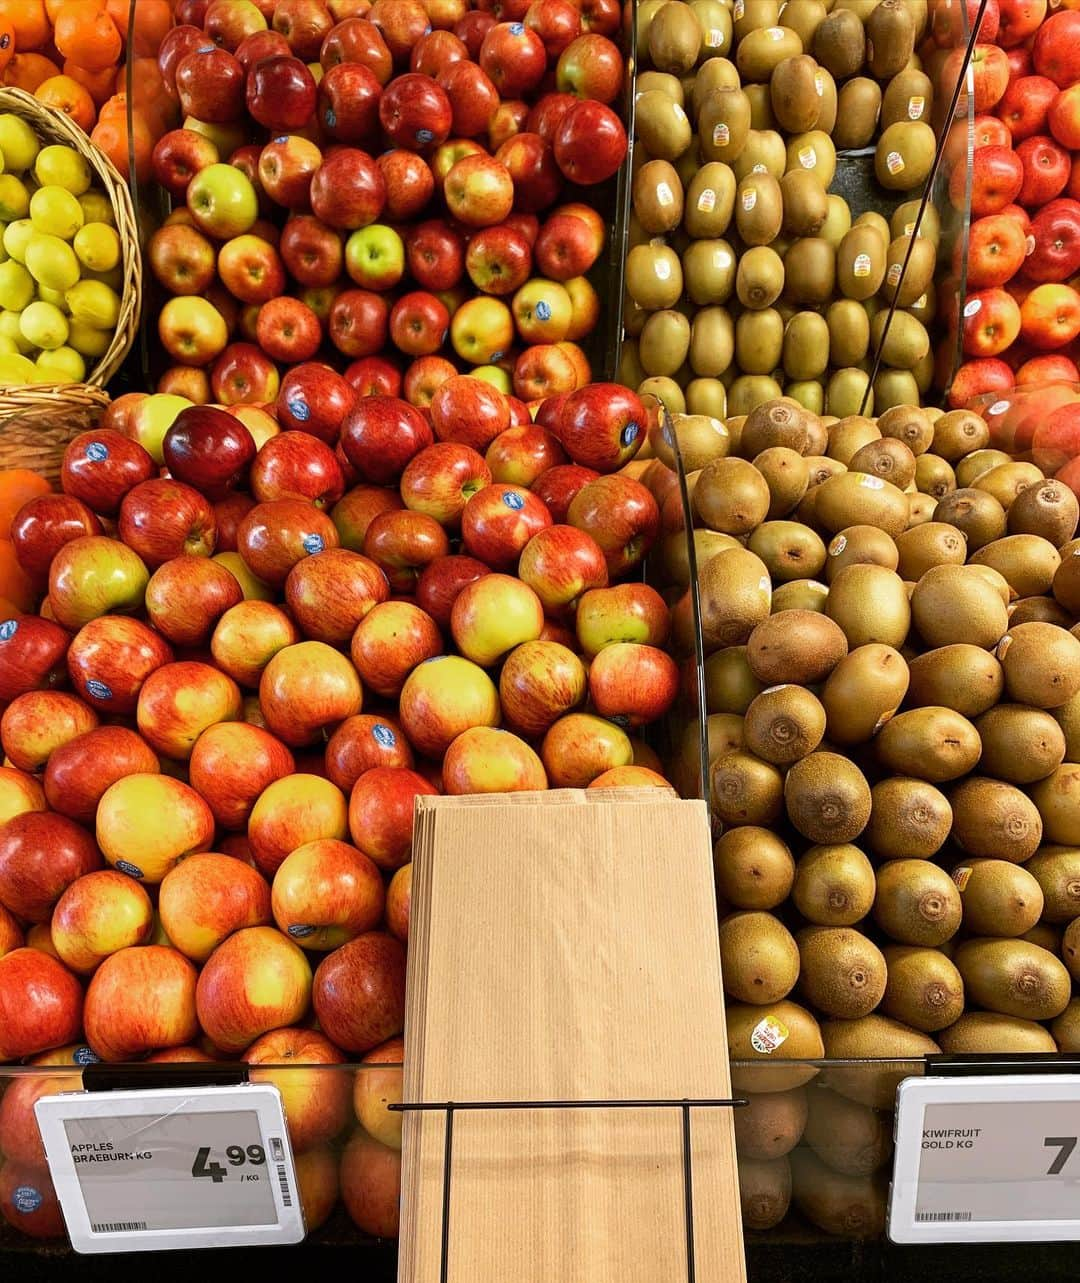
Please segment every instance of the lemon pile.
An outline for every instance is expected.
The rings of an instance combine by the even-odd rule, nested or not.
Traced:
[[[27,122],[12,114],[0,114],[0,385],[78,382],[108,349],[120,315],[122,279],[121,246],[110,202],[103,192],[92,187],[92,169],[73,147],[41,144]]]

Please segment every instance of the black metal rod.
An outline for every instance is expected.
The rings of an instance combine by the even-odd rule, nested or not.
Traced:
[[[744,1098],[719,1099],[601,1100],[512,1101],[506,1102],[418,1102],[389,1104],[388,1109],[394,1112],[431,1112],[589,1109],[660,1108],[677,1108],[742,1107],[749,1103]]]
[[[449,1263],[449,1229],[452,1171],[453,1131],[455,1106],[450,1102],[446,1108],[446,1117],[444,1155],[441,1251],[440,1276],[441,1283],[447,1283]]]
[[[689,1103],[684,1103],[682,1110],[682,1135],[684,1178],[684,1192],[687,1250],[687,1273],[688,1283],[696,1283],[695,1237],[693,1203],[693,1178],[691,1132],[691,1112]]]

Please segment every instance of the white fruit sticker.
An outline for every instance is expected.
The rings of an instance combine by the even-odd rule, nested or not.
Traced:
[[[858,484],[862,487],[874,490],[882,490],[885,484],[883,479],[875,475],[864,474],[860,479]]]
[[[927,308],[928,304],[928,296],[924,293],[912,305],[910,310],[914,311]]]
[[[778,27],[767,28],[767,36],[773,41],[781,41],[784,37],[784,31]]]
[[[918,95],[914,95],[909,98],[907,113],[910,120],[917,121],[921,119],[925,109],[925,100],[924,96]]]
[[[869,255],[865,253],[860,253],[855,258],[853,265],[853,275],[861,279],[867,277],[871,274],[872,266],[871,259]]]
[[[824,96],[824,79],[822,74],[819,70],[814,73],[814,81],[817,94],[820,98]]]
[[[671,264],[664,258],[658,258],[655,265],[655,273],[658,279],[663,280],[667,280],[671,275]]]
[[[750,1036],[752,1048],[760,1054],[769,1055],[782,1045],[789,1036],[789,1029],[783,1022],[772,1016],[765,1016],[753,1029]]]
[[[806,169],[812,169],[816,167],[816,152],[812,145],[807,145],[800,149],[798,153],[798,158],[801,165]]]
[[[1034,235],[1030,234],[1026,237],[1025,246],[1025,257],[1030,255],[1034,250],[1036,246],[1036,243]]]
[[[757,193],[755,189],[751,188],[743,192],[742,197],[742,206],[745,212],[750,212],[755,208],[757,199]]]
[[[712,136],[713,146],[726,146],[730,140],[730,133],[729,126],[723,122],[719,122],[714,127]]]
[[[889,286],[895,288],[901,279],[902,271],[902,263],[895,262],[889,266],[886,279]]]
[[[972,868],[969,866],[959,866],[954,871],[953,876],[953,880],[959,890],[963,892],[972,874]]]
[[[709,213],[715,208],[717,198],[715,190],[710,188],[705,188],[700,194],[697,203],[697,207],[700,212]]]
[[[829,546],[828,552],[831,555],[837,556],[842,554],[848,543],[846,536],[842,534],[836,536]]]
[[[745,11],[745,5],[744,0],[735,0],[733,11],[734,19],[737,20],[741,19],[744,15]]]
[[[899,152],[894,150],[889,152],[886,158],[886,166],[890,174],[894,175],[903,171],[905,167],[904,159]]]
[[[767,594],[771,597],[772,585],[771,580],[769,576],[762,576],[759,580],[759,590]]]
[[[1011,403],[1007,400],[999,400],[992,404],[988,409],[988,413],[994,416],[1002,414],[1009,409]]]
[[[656,193],[658,202],[661,206],[665,206],[673,204],[675,199],[670,187],[666,182],[662,182],[657,185]]]
[[[753,166],[752,173],[764,173],[768,172],[766,164],[759,162]]]
[[[963,308],[963,317],[970,318],[979,312],[982,306],[981,300],[977,298],[968,301]]]
[[[714,48],[721,48],[724,42],[724,33],[721,29],[713,27],[708,30],[705,34],[705,43],[707,47]]]

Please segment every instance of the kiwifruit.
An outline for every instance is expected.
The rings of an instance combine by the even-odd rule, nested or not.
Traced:
[[[783,337],[782,362],[785,373],[793,383],[819,379],[827,367],[829,338],[827,321],[817,312],[803,310],[796,313],[786,324]]]
[[[838,624],[846,636],[851,649],[876,642],[899,649],[905,642],[910,627],[911,613],[907,593],[899,576],[885,567],[872,564],[853,564],[840,571],[832,580],[826,607],[827,614]]]
[[[714,849],[714,867],[718,893],[736,909],[765,910],[774,908],[786,899],[794,883],[795,865],[789,848],[777,835],[766,829],[750,826],[728,829],[716,842]]]
[[[1080,506],[1073,491],[1061,481],[1048,479],[1029,486],[1014,499],[1008,510],[1008,528],[1010,533],[1038,535],[1047,540],[1057,549],[1074,537],[1080,517]]]
[[[1044,922],[1040,922],[1023,934],[1022,938],[1031,942],[1049,951],[1060,955],[1062,944],[1063,933],[1060,927]]]
[[[831,581],[850,564],[870,564],[882,566],[889,570],[896,570],[898,562],[897,543],[883,531],[876,527],[867,525],[853,525],[842,530],[832,538],[827,548],[826,577]]]
[[[949,1054],[1055,1052],[1057,1048],[1054,1039],[1044,1026],[1030,1020],[981,1011],[969,1011],[962,1015],[950,1026],[938,1034],[941,1050]]]
[[[793,937],[772,913],[756,911],[741,911],[732,914],[722,920],[719,926],[719,941],[724,988],[734,1000],[759,1005],[767,1005],[781,1000],[791,991],[799,977],[799,950]]]
[[[743,749],[743,718],[735,714],[719,713],[708,715],[706,720],[709,763],[713,763],[730,753]]]
[[[650,156],[674,162],[690,147],[693,134],[691,123],[684,108],[661,89],[651,89],[637,97],[635,122],[638,137]]]
[[[766,519],[771,500],[768,484],[754,466],[741,458],[727,456],[713,459],[702,470],[692,498],[696,515],[712,529],[734,535],[746,534]]]
[[[820,74],[817,62],[808,54],[800,53],[784,59],[773,68],[769,81],[770,97],[773,115],[780,128],[789,133],[802,133],[816,128],[821,108],[821,95],[815,77]]]
[[[732,1088],[734,1092],[760,1093],[790,1090],[808,1082],[817,1072],[813,1066],[804,1064],[784,1065],[783,1061],[820,1060],[824,1054],[823,1039],[816,1019],[802,1007],[787,999],[765,1007],[736,1003],[726,1004],[728,1052],[733,1062],[755,1061],[743,1070],[732,1067]]]
[[[864,412],[873,413],[873,398],[869,375],[865,368],[857,367],[835,369],[830,376],[825,391],[825,408],[827,413],[836,415],[838,418]]]
[[[855,1018],[868,1014],[876,1008],[884,992],[886,980],[885,961],[879,949],[862,933],[849,927],[813,926],[800,930],[797,939],[800,962],[799,983],[801,992],[811,1005],[830,1017]]]
[[[1061,559],[1054,545],[1040,536],[1029,534],[1016,534],[999,538],[977,550],[970,559],[976,564],[988,565],[1000,571],[1018,598],[1040,595],[1049,591]]]
[[[962,1014],[964,1005],[964,990],[962,977],[951,960],[937,949],[888,944],[883,951],[887,968],[887,982],[881,1005],[884,1014],[926,1033],[933,1033],[953,1023]]]
[[[739,1148],[737,1170],[742,1222],[747,1229],[761,1231],[772,1229],[787,1215],[791,1200],[792,1180],[789,1158],[785,1155],[767,1160],[745,1158]]]
[[[639,358],[646,373],[651,376],[674,376],[682,367],[689,349],[691,331],[689,319],[681,312],[675,309],[663,309],[650,313],[639,337]]]
[[[1080,1049],[1080,1000],[1073,998],[1062,1013],[1051,1023],[1050,1031],[1057,1050],[1063,1052],[1074,1052]]]
[[[723,420],[727,414],[727,390],[719,378],[704,376],[690,379],[684,390],[687,412],[691,414],[702,414]],[[694,325],[692,321],[691,332],[691,372],[694,372],[693,358],[694,346]]]
[[[1045,478],[1041,470],[1033,464],[1022,462],[1010,462],[990,469],[976,479],[974,486],[994,496],[1007,511],[1020,493],[1031,486],[1040,484]]]
[[[903,442],[918,459],[929,449],[933,439],[933,425],[925,412],[916,406],[893,407],[878,417],[877,424],[883,438],[895,438]]]
[[[790,0],[784,7],[785,24],[791,27],[799,35],[805,49],[811,49],[814,36],[819,26],[827,18],[827,6],[819,0]]]
[[[735,285],[737,296],[744,307],[756,309],[768,307],[779,298],[784,286],[784,264],[774,249],[765,245],[757,245],[739,256]]]
[[[780,313],[771,307],[766,309],[742,311],[736,322],[735,337],[735,361],[745,374],[767,375],[780,364],[783,343],[784,323]]]
[[[818,26],[813,36],[812,51],[815,59],[839,81],[858,72],[863,65],[865,54],[865,34],[863,26],[858,17],[849,10],[837,8]]]
[[[951,874],[961,894],[964,929],[973,935],[997,937],[1020,937],[1037,924],[1043,912],[1044,898],[1040,885],[1033,875],[1022,866],[1004,860],[984,859],[957,866]]]
[[[875,893],[875,881],[872,865],[859,847],[844,843],[813,846],[798,860],[792,891],[793,902],[800,913],[812,923],[822,926],[850,926],[864,918],[871,910]]]
[[[923,706],[899,714],[888,721],[877,734],[875,744],[879,761],[887,770],[938,784],[968,774],[979,760],[981,745],[977,730],[968,719],[948,707]]]
[[[772,614],[789,609],[801,609],[824,613],[828,590],[827,585],[819,581],[807,579],[799,579],[780,585],[774,590]]]
[[[768,376],[739,375],[731,384],[728,393],[728,403],[731,410],[744,415],[763,401],[779,396],[782,388],[776,378]],[[742,259],[743,264],[748,257],[757,251],[751,250]]]
[[[916,584],[911,597],[912,620],[920,635],[929,647],[939,647],[962,642],[989,648],[996,646],[1008,628],[1008,613],[1004,602],[988,581],[973,566],[939,565],[927,570]]]
[[[913,234],[921,207],[922,217],[918,224],[918,235],[929,240],[935,247],[939,246],[941,235],[941,222],[940,215],[932,202],[923,207],[920,199],[913,198],[898,205],[890,217],[890,233],[893,237]],[[924,75],[921,71],[910,68],[893,79],[897,84],[897,90],[908,87],[920,87],[923,82],[917,81],[913,86],[910,77]],[[928,114],[924,109],[923,118]],[[889,89],[893,88],[892,81]]]
[[[821,697],[827,719],[827,732],[831,741],[839,745],[863,743],[871,739],[894,714],[904,699],[909,680],[908,667],[899,652],[888,645],[871,643],[855,648],[837,664],[825,684]]]
[[[1043,892],[1044,899],[1043,920],[1050,923],[1067,923],[1080,915],[1080,848],[1050,844],[1042,848],[1026,863],[1026,868],[1037,880]]]
[[[696,117],[705,98],[713,89],[721,87],[740,88],[739,76],[735,65],[727,57],[715,56],[700,64],[694,73],[689,91],[692,114]]]
[[[1064,1010],[1071,996],[1071,978],[1064,964],[1050,953],[1026,941],[1015,939],[977,939],[964,942],[956,950],[954,961],[963,978],[968,1000],[981,1007],[999,1014],[1034,1020],[1051,1020]]]
[[[935,513],[935,520],[953,525],[964,534],[970,553],[1002,537],[1006,528],[1006,514],[999,502],[990,495],[976,489],[969,487],[952,491],[941,498]]]
[[[1067,630],[1056,625],[1044,623],[1027,623],[1011,627],[1001,639],[996,652],[1004,670],[1005,687],[1010,699],[1039,708],[1056,708],[1068,702],[1080,689],[1080,641]]]
[[[732,47],[733,27],[732,10],[718,0],[690,0],[690,6],[702,31],[702,40],[698,57],[700,61],[730,51]]]
[[[1030,794],[1042,818],[1045,837],[1049,842],[1070,845],[1080,845],[1080,764],[1066,762],[1056,768],[1049,776],[1032,786]]]
[[[893,239],[889,244],[886,255],[886,272],[879,296],[887,303],[895,302],[899,308],[912,308],[932,286],[936,260],[936,252],[932,242],[920,236],[912,244],[910,236],[904,235]]]
[[[801,169],[786,173],[780,183],[783,208],[783,228],[786,234],[796,237],[816,236],[824,225],[828,212],[828,201],[826,192],[817,176]]]
[[[827,193],[826,199],[827,203],[826,219],[819,231],[818,235],[825,239],[837,249],[851,225],[851,215],[847,205],[842,197],[834,193]]]
[[[779,235],[783,214],[783,205],[780,184],[771,174],[758,172],[746,175],[738,184],[734,207],[736,225],[740,236],[747,246],[760,246],[771,245]]]
[[[841,241],[836,254],[837,284],[844,297],[861,302],[871,298],[881,286],[885,271],[885,254],[886,246],[875,228],[865,225],[852,227]]]
[[[934,424],[933,452],[952,464],[973,452],[988,447],[990,438],[989,429],[985,421],[979,416],[967,410],[952,410],[942,415]]]
[[[1065,761],[1080,761],[1080,694],[1076,694],[1064,704],[1053,710],[1052,714],[1062,729],[1066,742]]]
[[[646,70],[638,72],[634,89],[637,94],[660,88],[682,106],[685,106],[685,94],[683,84],[680,78],[672,73],[653,70]]]
[[[786,169],[786,151],[782,136],[774,129],[750,129],[743,149],[732,165],[735,178],[738,182],[750,172],[768,172],[779,181]]]
[[[932,947],[941,945],[955,934],[961,923],[962,912],[959,891],[946,872],[928,860],[900,859],[881,864],[876,873],[877,888],[873,913],[878,926],[897,943]]]
[[[802,43],[796,32],[784,26],[772,26],[767,28],[752,30],[739,39],[736,51],[736,64],[743,82],[764,82],[769,79],[775,67],[785,59],[802,53]]]
[[[1062,561],[1053,581],[1052,588],[1053,595],[1058,603],[1075,616],[1080,615],[1080,540],[1075,539],[1062,546],[1060,550]]]
[[[977,478],[999,464],[1011,461],[1011,456],[1004,452],[996,449],[988,448],[974,451],[956,462],[957,484],[962,487],[972,487]]]
[[[799,1147],[788,1156],[792,1175],[792,1188],[795,1204],[805,1217],[819,1228],[847,1239],[876,1238],[883,1234],[886,1220],[887,1182],[883,1173],[867,1176],[843,1174],[827,1166],[809,1148]]]
[[[894,438],[885,438],[865,444],[856,452],[849,464],[849,470],[882,478],[903,491],[913,481],[915,469],[915,457],[904,443]]]
[[[1080,975],[1080,918],[1076,918],[1069,923],[1062,936],[1060,951],[1063,961],[1075,981]]]
[[[826,320],[829,331],[829,360],[833,365],[841,368],[858,364],[866,356],[869,342],[869,321],[864,307],[854,300],[844,298],[831,303],[826,312]]]
[[[767,517],[770,521],[785,516],[793,510],[805,493],[809,483],[809,467],[804,457],[788,447],[772,447],[763,451],[753,459],[753,465],[764,478],[769,488],[771,498]]]
[[[950,708],[968,718],[977,717],[998,702],[1004,689],[1003,669],[995,656],[987,650],[967,643],[956,643],[928,651],[912,659],[909,665],[910,682],[907,701],[914,706],[938,705]]]
[[[1043,831],[1043,822],[1035,803],[1018,788],[1000,781],[972,775],[953,790],[951,797],[954,817],[953,840],[972,856],[1007,860],[1014,863],[1024,863],[1038,849]]]
[[[683,204],[683,222],[686,233],[693,239],[712,239],[723,237],[729,226],[733,214],[736,186],[734,175],[728,165],[717,162],[707,162],[700,167],[687,187]]]
[[[669,434],[673,434],[681,456],[684,470],[688,473],[702,469],[711,459],[727,455],[730,448],[730,436],[722,421],[711,416],[678,414],[671,416],[671,429],[665,425],[649,431],[649,440],[655,454],[670,470],[675,471],[675,453]]]
[[[808,236],[794,240],[784,256],[785,283],[784,288],[785,297],[798,305],[824,305],[832,298],[835,287],[836,252],[830,243],[821,237]]]
[[[808,492],[817,487],[830,476],[835,475],[845,470],[844,465],[826,455],[807,454],[807,461],[810,472]]]
[[[700,308],[692,320],[689,359],[692,370],[699,375],[718,377],[730,366],[734,352],[734,327],[727,309],[718,306]],[[729,425],[727,431],[732,443],[728,453],[735,453],[735,442]],[[694,244],[705,244],[699,241]]]
[[[752,458],[773,447],[786,447],[802,455],[808,454],[810,415],[801,405],[789,398],[782,398],[757,407],[747,415],[742,431],[741,450],[744,455]]]
[[[966,568],[973,574],[981,575],[984,579],[998,595],[1007,610],[1013,598],[1012,590],[1002,574],[992,567],[970,561]]]
[[[918,490],[939,500],[956,489],[956,478],[951,466],[938,456],[930,453],[917,454],[915,483]]]
[[[933,497],[908,490],[907,495],[909,506],[909,529],[932,521],[937,501]]]
[[[683,291],[683,276],[681,262],[673,249],[658,241],[632,248],[626,260],[627,289],[636,302],[647,311],[674,307]]]
[[[882,368],[874,378],[872,388],[875,406],[881,410],[902,406],[920,400],[920,385],[911,369],[903,368]],[[871,324],[871,342],[875,342],[874,322]],[[889,358],[900,364],[902,359],[898,354]],[[930,355],[927,341],[927,350],[920,362],[924,362]],[[893,331],[890,330],[887,342],[891,344],[893,340]],[[905,312],[896,315],[907,315]]]
[[[914,858],[930,858],[940,849],[948,837],[952,820],[952,811],[946,796],[926,781],[909,777],[893,776],[876,783],[872,789],[872,811],[864,840],[877,859]]]
[[[1019,785],[1029,784],[1049,776],[1065,760],[1066,744],[1064,732],[1052,715],[1044,711],[1017,704],[1001,704],[980,715],[975,724],[983,747],[979,767],[982,773]]]
[[[881,439],[881,433],[874,421],[860,414],[853,414],[842,418],[829,428],[826,452],[828,456],[848,466],[855,453],[866,444],[872,441]]]
[[[877,128],[882,102],[882,92],[880,86],[873,80],[867,77],[855,77],[844,82],[838,90],[837,119],[832,131],[833,140],[838,149],[859,149],[868,145],[873,139]]]
[[[733,548],[717,554],[699,568],[699,592],[702,635],[707,653],[724,646],[737,645],[746,641],[755,626],[769,615],[771,603],[771,583],[765,564],[747,549]]]
[[[786,680],[803,685],[812,685],[823,681],[847,652],[847,642],[840,627],[825,615],[810,611],[785,611],[773,615],[756,626],[747,642],[747,656],[751,669],[759,680],[772,684]]]
[[[684,532],[680,531],[664,537],[659,547],[660,561],[669,582],[684,588],[689,584],[691,576],[688,554],[688,542]],[[741,546],[734,537],[717,532],[695,529],[692,535],[697,566],[702,566],[720,550]]]
[[[745,715],[744,732],[746,747],[757,756],[778,766],[786,766],[816,749],[824,734],[826,722],[825,710],[815,695],[801,686],[786,684],[766,689],[752,701]]]
[[[874,77],[880,81],[887,80],[903,70],[912,55],[915,37],[915,22],[910,10],[904,0],[882,0],[872,10],[866,21],[866,60]]]
[[[741,40],[752,31],[776,24],[779,19],[780,7],[780,0],[745,0],[734,20],[734,33],[736,40]]]
[[[891,1111],[895,1108],[896,1090],[900,1080],[911,1072],[903,1062],[940,1051],[937,1042],[926,1034],[879,1013],[873,1013],[856,1020],[830,1020],[821,1025],[821,1035],[829,1060],[890,1060],[898,1063],[894,1066],[874,1066],[858,1065],[828,1068],[828,1086],[849,1098],[878,1109]]]
[[[800,1087],[787,1091],[754,1095],[744,1107],[733,1111],[736,1148],[740,1158],[761,1161],[775,1160],[789,1153],[802,1139],[808,1115],[807,1089]]]
[[[810,841],[821,844],[851,842],[864,830],[870,814],[870,789],[865,777],[854,762],[838,754],[818,750],[808,755],[791,766],[783,783],[783,798],[790,821]]]
[[[706,698],[708,712],[744,714],[753,698],[765,688],[754,675],[747,660],[745,645],[733,646],[712,652],[705,661],[704,667]]]
[[[1054,624],[1069,630],[1073,618],[1053,598],[1042,596],[1033,596],[1019,599],[1009,605],[1010,627],[1033,622]]]
[[[783,801],[783,778],[775,767],[746,752],[731,752],[713,762],[711,768],[711,791],[714,813],[723,823],[733,826],[744,825],[768,826],[781,815]]]
[[[899,559],[897,569],[904,581],[918,582],[924,573],[933,566],[944,564],[963,565],[967,554],[966,542],[960,532],[948,523],[937,521],[931,521],[906,531],[897,537],[896,544]]]
[[[911,191],[921,186],[930,172],[936,148],[935,135],[930,125],[923,121],[897,121],[883,129],[875,150],[875,174],[880,184],[888,190]]]
[[[683,217],[683,192],[682,185],[674,168],[667,160],[650,160],[635,174],[633,182],[633,207],[645,232],[651,235],[665,234],[679,225]]]
[[[853,1176],[868,1175],[878,1170],[891,1158],[893,1150],[891,1119],[887,1114],[877,1111],[823,1087],[814,1087],[808,1094],[808,1116],[804,1132],[804,1140],[819,1158],[835,1171]]]
[[[884,92],[881,113],[881,125],[883,129],[899,121],[931,120],[934,96],[932,81],[924,72],[909,68],[900,71],[892,77]],[[926,208],[931,211],[934,206],[930,205]]]
[[[691,70],[697,62],[702,40],[702,31],[690,5],[669,3],[663,5],[654,15],[649,25],[647,38],[649,56],[653,66],[657,69],[677,75],[682,75]]]
[[[863,472],[849,471],[830,478],[823,483],[816,501],[815,514],[820,525],[834,533],[854,524],[866,524],[878,527],[894,538],[907,528],[908,505],[901,490],[879,476]]]

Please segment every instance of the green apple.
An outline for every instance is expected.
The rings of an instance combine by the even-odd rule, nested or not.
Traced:
[[[13,259],[20,263],[25,263],[25,257],[26,247],[34,233],[33,225],[28,217],[7,223],[3,233],[3,242],[6,253]]]
[[[188,187],[186,195],[187,205],[197,226],[203,231],[224,241],[248,232],[258,218],[258,198],[253,184],[241,170],[229,164],[218,163],[207,166],[194,175]]]
[[[512,391],[512,381],[509,372],[501,367],[494,365],[484,365],[473,368],[468,372],[471,376],[482,380],[495,387],[505,395],[510,395]]]
[[[68,290],[80,280],[80,265],[73,249],[67,242],[55,236],[34,232],[26,248],[26,267],[37,282],[52,289]]]
[[[7,354],[0,356],[0,386],[9,385],[20,385],[37,382],[38,373],[34,363],[24,356]]]
[[[83,211],[84,223],[103,223],[115,227],[115,215],[110,201],[101,191],[91,190],[82,194],[78,198]]]
[[[24,183],[15,174],[3,173],[0,177],[0,219],[9,223],[26,217],[28,213],[30,196]]]
[[[82,356],[70,346],[64,345],[53,350],[42,351],[37,358],[35,363],[40,374],[47,376],[50,381],[61,383],[79,383],[85,381],[86,371],[86,364]]]
[[[59,348],[67,341],[69,329],[67,320],[63,313],[53,304],[39,300],[32,303],[22,311],[20,323],[23,337],[35,347],[48,350]]]
[[[35,296],[35,282],[25,267],[12,258],[0,265],[0,301],[10,310],[18,312],[30,304]]]
[[[5,171],[20,173],[30,169],[38,155],[39,143],[33,130],[23,119],[11,113],[0,114],[0,152],[3,152]]]
[[[353,281],[363,288],[375,291],[392,289],[401,279],[405,270],[405,251],[402,239],[391,227],[381,224],[371,224],[352,233],[346,242],[345,253],[346,270]]]
[[[34,168],[34,175],[41,186],[58,185],[77,197],[88,191],[91,185],[92,172],[86,159],[72,148],[64,145],[54,144],[43,148],[38,152]]]
[[[54,185],[39,187],[30,197],[29,214],[34,230],[44,234],[54,235],[66,241],[72,240],[84,223],[84,214],[78,199],[64,188]]]
[[[74,235],[73,246],[77,256],[84,267],[95,272],[109,272],[120,263],[121,247],[119,236],[114,228],[103,222],[90,222],[83,225]]]
[[[116,292],[102,282],[91,280],[82,280],[69,289],[65,295],[68,308],[74,319],[98,329],[115,329],[119,318],[121,301]]]
[[[206,366],[223,351],[229,341],[228,327],[220,312],[205,298],[189,296],[179,296],[168,299],[158,318],[158,334],[163,346],[171,357],[181,365]]]
[[[69,345],[82,356],[93,359],[101,358],[108,349],[112,336],[109,331],[98,329],[73,318],[69,323]]]

